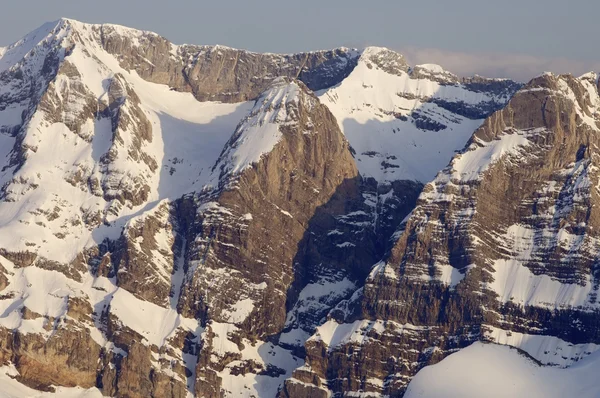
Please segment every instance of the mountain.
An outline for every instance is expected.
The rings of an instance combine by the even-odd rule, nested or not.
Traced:
[[[545,74],[524,85],[506,79],[459,78],[436,64],[410,66],[399,53],[384,48],[340,49],[294,54],[261,54],[219,46],[176,45],[156,34],[113,25],[94,25],[63,19],[45,25],[0,52],[0,376],[10,396],[30,396],[32,389],[62,396],[251,397],[403,396],[413,375],[419,387],[420,369],[480,340],[517,347],[543,365],[569,367],[599,348],[598,329],[595,208],[597,115],[600,103],[595,73],[578,78]]]
[[[363,391],[392,396],[402,394],[412,376],[424,366],[437,362],[445,356],[476,341],[494,342],[518,348],[541,364],[566,368],[599,348],[597,292],[598,286],[596,222],[595,214],[598,180],[595,163],[599,97],[597,76],[592,74],[576,78],[546,74],[531,81],[515,94],[504,108],[493,113],[473,135],[467,144],[422,192],[411,215],[401,224],[397,239],[388,255],[373,268],[362,290],[332,311],[329,319],[306,344],[308,366],[295,371],[295,378],[285,383],[288,390],[322,391],[321,384],[308,381],[324,379],[334,392]]]

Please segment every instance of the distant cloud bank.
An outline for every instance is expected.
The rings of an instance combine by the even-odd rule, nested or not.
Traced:
[[[415,65],[425,63],[437,63],[447,70],[461,76],[471,76],[475,74],[487,77],[509,78],[524,82],[546,71],[557,73],[570,73],[576,77],[591,71],[600,72],[600,61],[584,61],[561,58],[548,58],[519,54],[488,54],[482,53],[478,54],[448,51],[449,50],[414,48],[408,47],[400,50],[410,64]]]

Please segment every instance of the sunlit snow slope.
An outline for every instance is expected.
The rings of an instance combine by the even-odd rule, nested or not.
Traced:
[[[482,397],[495,398],[560,398],[567,397],[594,398],[600,396],[600,385],[597,381],[597,372],[600,366],[600,353],[593,354],[567,369],[560,369],[541,366],[511,347],[492,344],[474,343],[474,344],[448,357],[439,363],[422,369],[411,382],[404,398],[478,398]]]
[[[474,84],[475,79],[463,80],[435,65],[422,65],[411,68],[400,54],[384,48],[368,47],[362,52],[355,69],[338,85],[320,92],[321,99],[332,110],[346,136],[355,150],[357,162],[361,174],[380,181],[415,180],[425,183],[431,180],[451,159],[455,151],[462,148],[471,135],[487,115],[506,102],[518,87],[513,81],[481,79],[482,85]]]

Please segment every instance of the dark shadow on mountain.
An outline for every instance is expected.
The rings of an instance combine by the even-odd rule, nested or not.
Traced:
[[[448,127],[440,128],[436,125],[444,122],[442,117],[437,115],[437,121],[417,108],[405,120],[399,118],[388,121],[383,121],[372,119],[363,124],[359,123],[353,119],[345,119],[343,123],[344,131],[350,142],[360,142],[367,135],[371,136],[368,145],[363,145],[363,151],[355,153],[355,157],[359,170],[365,170],[379,181],[401,181],[405,180],[416,181],[424,184],[433,180],[438,172],[446,167],[457,151],[463,149],[473,134],[481,124],[481,120],[465,120],[459,130],[448,121]]]
[[[372,178],[357,177],[343,181],[327,203],[317,208],[299,245],[293,261],[294,273],[294,280],[287,292],[286,311],[292,310],[298,299],[299,294],[308,284],[322,282],[338,282],[346,278],[353,282],[358,289],[362,286],[373,265],[381,259],[390,248],[390,239],[400,223],[414,208],[418,196],[422,188],[422,184],[411,181],[399,181],[387,184],[379,184]],[[309,332],[324,321],[329,311],[339,302],[354,294],[354,289],[338,297],[336,302],[327,301],[331,297],[323,297],[320,302],[325,305],[321,311],[298,312],[297,325]]]

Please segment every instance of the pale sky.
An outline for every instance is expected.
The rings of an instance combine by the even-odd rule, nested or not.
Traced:
[[[600,0],[504,0],[498,1],[476,0],[305,0],[301,1],[271,0],[222,0],[218,1],[184,0],[0,0],[0,46],[9,44],[46,22],[65,17],[93,23],[114,23],[156,32],[176,43],[217,44],[263,52],[295,52],[344,46],[361,48],[368,45],[384,46],[404,53],[411,63],[439,63],[446,69],[461,75],[479,74],[492,77],[511,77],[524,81],[546,70],[560,73],[571,72],[576,75],[592,70],[600,71],[600,55],[596,49],[599,32]]]

